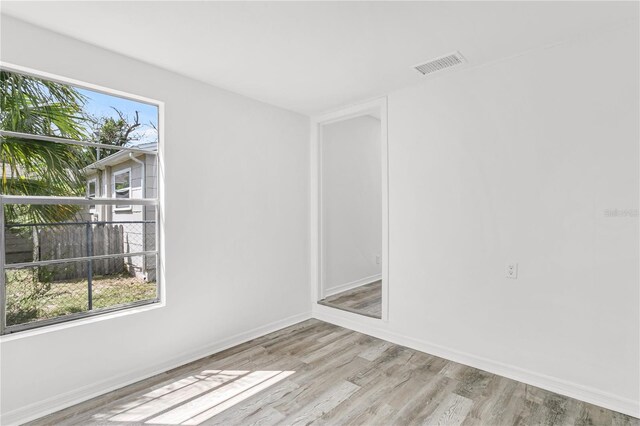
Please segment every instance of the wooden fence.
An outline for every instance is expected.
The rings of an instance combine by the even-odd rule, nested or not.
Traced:
[[[123,225],[95,224],[62,224],[55,226],[39,226],[36,240],[29,234],[19,234],[13,230],[6,234],[13,240],[6,246],[7,262],[28,262],[34,260],[47,260],[83,257],[93,255],[119,254],[125,252],[125,238]],[[86,279],[88,275],[88,261],[71,262],[52,265],[46,268],[47,279],[54,281],[74,279]],[[126,257],[92,260],[93,275],[102,275],[119,274],[126,271],[125,267]]]
[[[16,263],[31,262],[33,259],[33,253],[34,251],[33,242],[31,238],[26,237],[15,230],[11,228],[7,228],[5,232],[5,243],[6,263]]]
[[[124,232],[122,225],[100,225],[61,226],[42,229],[38,235],[38,243],[40,260],[56,259],[88,256],[91,250],[93,255],[124,253]],[[70,262],[53,268],[53,275],[51,279],[55,281],[82,278],[86,278],[88,274],[88,262]],[[118,274],[124,272],[124,257],[93,260],[93,275],[103,275]]]

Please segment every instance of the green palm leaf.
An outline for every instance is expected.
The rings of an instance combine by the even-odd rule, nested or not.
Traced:
[[[82,110],[85,100],[78,90],[70,86],[2,70],[0,74],[0,128],[5,130],[40,135],[48,135],[80,140],[88,138],[87,118]],[[0,165],[2,169],[1,194],[19,195],[84,196],[86,180],[82,169],[95,160],[91,150],[77,146],[34,140],[28,140],[7,137],[0,139]],[[7,205],[5,211],[8,221],[51,222],[67,220],[77,213],[78,207],[66,206]]]

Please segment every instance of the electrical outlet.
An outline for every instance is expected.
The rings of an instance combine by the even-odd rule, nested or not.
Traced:
[[[513,279],[517,279],[518,271],[518,264],[516,263],[511,263],[507,265],[506,270],[506,277],[509,278]]]
[[[376,265],[377,264],[379,265],[381,262],[381,257],[380,255],[376,255],[375,258]]]

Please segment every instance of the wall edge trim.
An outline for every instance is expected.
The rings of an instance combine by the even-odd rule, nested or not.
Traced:
[[[331,308],[323,306],[315,306],[313,312],[313,318],[327,322],[413,349],[476,368],[530,385],[631,416],[640,419],[640,402],[613,394],[591,387],[568,381],[508,364],[460,351],[384,329],[367,318],[353,318],[354,314],[343,312],[332,312]]]
[[[350,290],[354,288],[372,283],[378,281],[382,279],[382,274],[380,273],[357,280],[342,284],[329,288],[325,289],[325,297],[331,296],[341,292]]]

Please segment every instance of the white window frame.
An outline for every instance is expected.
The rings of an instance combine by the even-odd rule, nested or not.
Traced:
[[[30,204],[49,205],[64,204],[90,206],[95,204],[114,206],[122,202],[109,198],[96,197],[92,199],[85,197],[47,196],[28,196],[0,195],[0,342],[66,328],[136,313],[165,306],[164,257],[164,226],[162,226],[164,214],[164,183],[162,171],[164,167],[164,102],[45,72],[22,66],[0,61],[0,69],[7,71],[78,87],[155,106],[158,111],[158,139],[157,152],[131,147],[120,147],[93,142],[38,135],[30,135],[0,130],[0,136],[9,136],[31,140],[41,140],[50,142],[97,148],[121,150],[132,153],[141,153],[157,156],[157,190],[155,198],[145,198],[131,199],[127,202],[132,205],[149,206],[155,206],[155,223],[156,245],[155,250],[138,253],[128,253],[109,255],[109,257],[129,257],[133,255],[156,256],[156,298],[113,307],[70,314],[55,318],[8,326],[6,324],[5,270],[22,264],[6,264],[4,239],[4,204]],[[104,256],[87,257],[46,261],[30,262],[29,266],[40,266],[49,264],[96,259]]]
[[[120,200],[123,200],[123,198],[117,198],[115,184],[117,176],[128,173],[129,175],[129,185],[128,189],[129,193],[128,199],[131,199],[132,192],[133,188],[132,183],[132,170],[130,166],[129,168],[125,168],[112,173],[111,182],[112,198]],[[132,211],[132,205],[114,205],[114,212],[128,212]]]
[[[98,185],[98,181],[97,177],[93,177],[95,178],[88,179],[87,182],[86,194],[87,198],[95,198],[98,194],[99,189]],[[96,213],[96,205],[94,204],[89,206],[89,211],[92,215]],[[91,195],[90,186],[92,182],[94,185],[94,193],[95,194]]]

